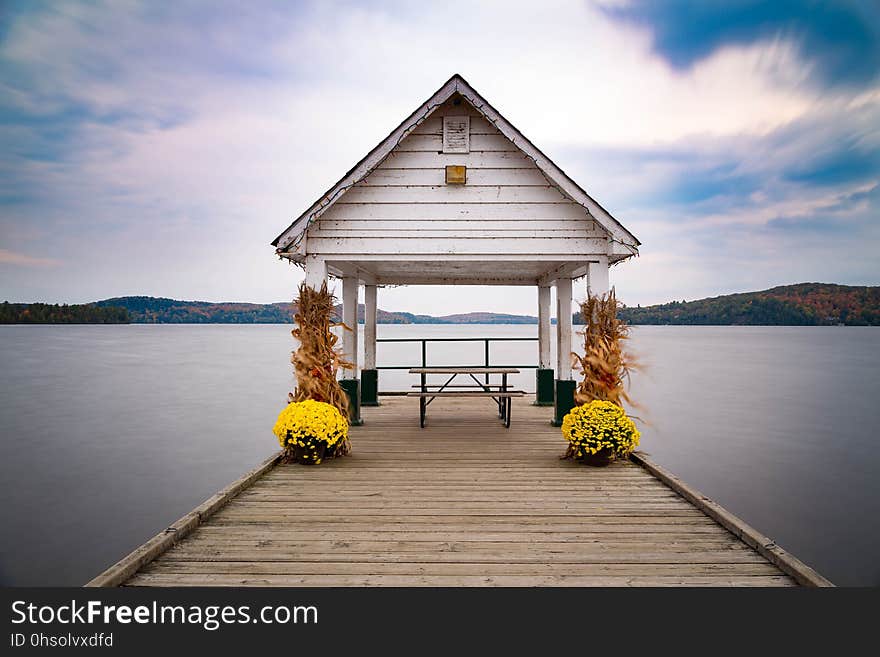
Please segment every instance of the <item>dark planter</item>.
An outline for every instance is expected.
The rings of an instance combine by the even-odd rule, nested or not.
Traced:
[[[294,460],[304,465],[313,465],[321,463],[325,455],[326,444],[322,443],[318,443],[313,447],[310,446],[304,447],[297,445],[294,449]]]
[[[591,454],[587,453],[577,459],[588,465],[596,467],[604,467],[609,465],[615,458],[614,451],[608,448],[604,448],[595,454]]]

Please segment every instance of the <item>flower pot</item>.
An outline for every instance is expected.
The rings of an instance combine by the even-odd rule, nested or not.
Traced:
[[[604,467],[609,465],[615,459],[615,455],[614,451],[608,448],[603,448],[595,454],[586,453],[582,456],[578,458],[578,460],[588,465],[596,467]]]
[[[296,462],[306,465],[313,465],[321,463],[325,455],[325,449],[326,447],[324,443],[318,443],[314,446],[308,446],[304,447],[297,445],[294,449],[294,458]]]

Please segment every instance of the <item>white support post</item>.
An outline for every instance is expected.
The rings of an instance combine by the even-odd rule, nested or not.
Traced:
[[[551,290],[549,286],[538,286],[538,327],[539,349],[539,368],[544,369],[548,369],[552,368],[551,357],[551,325],[550,316]]]
[[[572,380],[571,362],[572,340],[572,278],[558,278],[556,282],[557,296],[557,359],[556,380]]]
[[[315,256],[308,256],[305,261],[305,283],[310,287],[316,290],[320,290],[323,283],[327,281],[328,273],[326,260]]]
[[[593,296],[599,296],[609,291],[609,268],[607,258],[599,262],[590,262],[588,266],[587,285],[587,294]]]
[[[343,322],[350,330],[343,330],[343,350],[345,359],[353,364],[351,369],[344,370],[344,379],[356,379],[358,375],[357,359],[358,329],[357,315],[358,301],[358,278],[354,276],[343,276],[342,280],[343,286]]]
[[[377,326],[377,285],[364,285],[365,299],[364,347],[365,347],[364,369],[373,370],[376,368],[376,348]]]

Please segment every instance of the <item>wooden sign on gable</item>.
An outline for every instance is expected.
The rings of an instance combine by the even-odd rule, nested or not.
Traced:
[[[443,153],[469,153],[469,137],[470,117],[466,115],[460,116],[443,116]]]

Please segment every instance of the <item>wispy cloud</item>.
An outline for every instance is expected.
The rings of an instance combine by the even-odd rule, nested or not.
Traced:
[[[49,258],[29,256],[25,254],[13,252],[5,249],[0,249],[0,265],[8,265],[20,267],[53,267],[62,263],[58,260]]]

